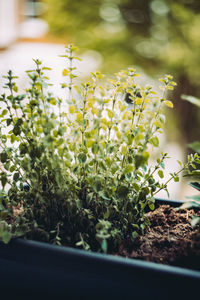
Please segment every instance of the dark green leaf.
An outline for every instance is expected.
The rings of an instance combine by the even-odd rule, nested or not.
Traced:
[[[10,118],[6,120],[7,126],[9,126],[11,124],[12,120],[12,118],[11,120]]]
[[[15,174],[14,172],[13,179],[14,181],[18,181],[20,176],[20,175],[17,171]]]
[[[96,178],[93,186],[95,192],[98,193],[100,191],[101,187],[101,181],[98,177],[97,180]]]
[[[7,177],[6,173],[2,173],[1,176],[1,181],[3,188],[4,188],[7,182]]]
[[[129,191],[128,187],[124,186],[119,186],[117,190],[117,191],[119,198],[125,198],[127,195]]]
[[[138,234],[135,230],[133,233],[132,231],[132,237],[134,241],[135,239],[138,235]]]
[[[200,184],[197,182],[190,182],[189,184],[194,188],[200,191]]]
[[[83,152],[82,152],[78,154],[78,158],[81,163],[85,163],[87,159],[87,157],[85,153]]]
[[[13,132],[15,135],[16,136],[20,135],[21,131],[21,129],[18,125],[14,126],[13,131]]]
[[[2,163],[5,163],[6,162],[8,158],[8,155],[5,151],[0,154],[0,159]]]

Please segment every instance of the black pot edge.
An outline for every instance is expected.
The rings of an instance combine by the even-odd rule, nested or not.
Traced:
[[[155,203],[157,204],[161,204],[165,205],[163,204],[169,205],[173,207],[178,207],[184,203],[185,203],[185,201],[179,200],[167,199],[159,198],[155,198]]]
[[[162,273],[167,275],[172,274],[184,277],[200,279],[200,272],[194,270],[188,269],[156,263],[133,259],[120,257],[107,254],[98,253],[62,246],[57,246],[41,242],[34,241],[30,240],[25,240],[21,238],[18,238],[11,241],[8,245],[0,244],[0,258],[16,261],[20,260],[17,255],[17,253],[20,255],[20,249],[24,249],[28,253],[30,252],[28,251],[42,253],[47,252],[51,255],[56,255],[67,256],[73,257],[77,259],[89,260],[89,263],[100,262],[106,262],[112,265],[117,264],[120,266],[125,266],[137,269],[152,271],[156,273]],[[156,199],[156,203],[163,204],[167,204],[172,206],[177,207],[185,201],[181,201],[162,199]],[[16,251],[16,256],[12,256],[8,253],[12,253],[13,247],[17,248],[19,251]]]
[[[151,271],[157,273],[162,273],[167,275],[172,274],[176,276],[185,277],[189,277],[196,278],[200,280],[200,271],[197,271],[174,266],[167,265],[151,262],[144,261],[137,259],[126,258],[118,256],[107,254],[91,252],[80,249],[73,248],[62,246],[57,246],[40,242],[29,240],[24,240],[19,238],[15,240],[13,244],[23,248],[23,247],[27,248],[27,252],[30,247],[36,249],[34,250],[39,250],[51,252],[53,255],[56,251],[57,255],[68,255],[73,256],[77,258],[82,258],[85,260],[89,260],[89,263],[93,263],[96,261],[100,261],[98,263],[107,262],[113,265],[114,264],[122,265],[132,267],[139,269]]]

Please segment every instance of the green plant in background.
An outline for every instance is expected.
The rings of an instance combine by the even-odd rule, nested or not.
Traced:
[[[160,76],[160,74],[171,72],[174,74],[178,87],[172,95],[175,107],[168,136],[172,136],[175,140],[180,139],[182,144],[188,143],[190,138],[195,139],[198,137],[198,129],[200,126],[200,112],[188,105],[188,103],[183,103],[179,100],[182,93],[191,94],[195,96],[199,96],[200,58],[199,54],[200,44],[200,35],[199,31],[200,21],[200,1],[192,0],[148,0],[150,1],[142,0],[138,1],[130,0],[93,0],[91,6],[91,0],[78,0],[74,1],[66,0],[43,0],[47,5],[46,13],[44,17],[48,22],[51,34],[66,41],[73,42],[78,45],[84,50],[91,49],[99,52],[103,59],[103,63],[102,68],[107,72],[115,72],[125,66],[137,65],[152,76]],[[179,130],[173,131],[178,126]]]
[[[48,92],[48,77],[43,73],[50,68],[44,67],[38,59],[34,60],[37,69],[27,71],[30,81],[30,85],[23,94],[18,93],[18,89],[15,82],[16,78],[10,70],[5,77],[5,92],[0,96],[1,103],[0,120],[1,124],[0,141],[1,152],[0,157],[0,179],[2,188],[0,195],[0,239],[6,243],[13,237],[21,236],[53,243],[83,248],[87,250],[102,251],[113,251],[125,240],[133,241],[138,234],[142,234],[149,223],[145,213],[146,208],[154,209],[154,197],[162,189],[167,190],[167,185],[170,180],[178,181],[180,172],[188,169],[198,161],[198,155],[189,155],[188,163],[182,164],[179,171],[170,175],[169,179],[163,183],[156,181],[153,175],[158,174],[162,180],[164,176],[163,169],[167,153],[162,153],[154,165],[150,165],[149,160],[154,149],[159,147],[159,141],[158,134],[162,133],[162,128],[165,121],[165,117],[162,111],[164,106],[173,107],[172,102],[166,99],[166,93],[176,85],[171,76],[167,74],[162,80],[162,97],[158,96],[151,86],[139,86],[136,79],[138,75],[134,69],[123,70],[110,80],[105,81],[101,72],[91,73],[91,81],[80,85],[75,82],[77,76],[74,61],[78,59],[74,54],[76,47],[70,45],[66,47],[66,52],[63,56],[67,63],[67,67],[63,71],[63,75],[66,80],[60,87],[66,88],[66,99],[57,98]],[[130,104],[126,104],[127,94]]]
[[[186,100],[191,103],[199,107],[200,107],[200,99],[199,99],[196,97],[186,95],[182,95],[181,98],[184,100]],[[195,148],[194,151],[197,151],[198,152]]]
[[[185,175],[188,179],[193,180],[193,181],[189,183],[192,187],[199,191],[200,191],[200,160],[197,160],[197,163],[199,164],[193,165],[193,169],[192,171],[189,169],[187,174]],[[194,196],[188,197],[185,198],[189,199],[191,200],[185,203],[184,203],[182,207],[191,208],[199,208],[200,206],[200,194]],[[200,107],[200,99],[199,99],[195,97],[186,95],[182,95],[182,99],[185,100],[189,101],[190,103],[194,104],[199,107]],[[196,141],[192,143],[191,143],[188,145],[190,149],[191,149],[197,153],[200,154],[200,141]],[[200,217],[194,215],[192,220],[191,223],[191,224],[193,227],[197,225],[199,226],[199,231],[200,229]]]

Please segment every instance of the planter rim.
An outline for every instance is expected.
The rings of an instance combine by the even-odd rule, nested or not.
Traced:
[[[150,271],[157,272],[161,272],[166,274],[173,273],[174,275],[178,275],[182,277],[195,277],[200,279],[200,271],[196,271],[191,269],[182,268],[180,267],[151,262],[128,258],[107,254],[92,252],[81,249],[73,248],[65,246],[59,246],[41,242],[30,240],[26,240],[19,238],[12,242],[13,246],[18,246],[27,248],[27,252],[29,248],[33,248],[38,250],[42,249],[43,251],[47,251],[52,253],[55,252],[59,255],[68,255],[73,256],[78,258],[82,257],[83,259],[88,260],[92,263],[96,261],[103,262],[107,262],[111,264],[125,265],[131,267],[146,269]]]

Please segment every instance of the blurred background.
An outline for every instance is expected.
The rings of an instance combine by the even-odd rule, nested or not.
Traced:
[[[187,148],[187,144],[200,139],[200,109],[181,99],[182,94],[200,97],[200,0],[77,0],[73,1],[67,0],[42,0],[38,1],[20,0],[0,0],[0,92],[2,88],[2,77],[10,68],[21,78],[17,81],[21,89],[25,88],[27,81],[25,71],[33,66],[32,58],[40,58],[46,66],[53,68],[50,77],[54,84],[53,91],[60,96],[59,84],[62,80],[63,61],[58,56],[64,53],[64,45],[72,42],[80,48],[80,54],[83,59],[79,66],[82,77],[87,77],[91,71],[98,69],[107,74],[111,74],[132,65],[141,74],[142,73],[147,83],[159,85],[157,80],[165,74],[172,74],[178,85],[174,92],[169,97],[174,103],[173,111],[167,110],[168,119],[162,144],[162,150],[169,153],[172,158],[166,162],[166,173],[173,172],[179,169],[176,159],[185,161],[187,154],[192,152]],[[171,182],[169,188],[171,199],[182,199],[195,193],[182,178],[179,184]],[[166,198],[166,194],[157,195]]]

